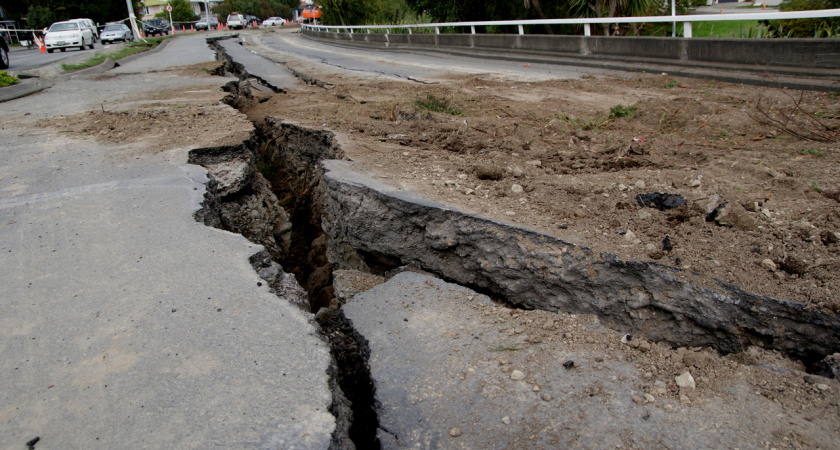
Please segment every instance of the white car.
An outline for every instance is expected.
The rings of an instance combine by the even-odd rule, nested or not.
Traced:
[[[106,24],[100,35],[100,39],[103,44],[119,41],[127,42],[133,40],[133,34],[130,28],[124,24],[120,23],[109,23],[111,24]]]
[[[278,17],[271,17],[267,19],[262,23],[262,26],[275,26],[279,25],[282,26],[286,24],[286,20],[284,18]]]
[[[45,35],[44,42],[47,52],[52,53],[56,48],[63,52],[67,48],[77,47],[83,51],[87,45],[92,50],[94,47],[93,35],[90,29],[83,27],[78,21],[65,21],[52,24]]]
[[[247,23],[243,15],[234,13],[227,16],[227,24],[228,28],[233,29],[242,29],[246,27]]]

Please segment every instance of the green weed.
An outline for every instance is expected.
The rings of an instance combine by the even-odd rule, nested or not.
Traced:
[[[626,106],[619,104],[612,107],[610,111],[609,118],[610,119],[620,118],[625,117],[631,118],[635,116],[637,109],[635,106]]]
[[[810,185],[811,188],[818,193],[823,193],[823,189],[819,187],[819,186],[816,181],[812,181]]]
[[[0,71],[0,87],[4,87],[20,83],[19,80],[16,76],[11,75],[4,71]]]
[[[444,98],[437,97],[429,92],[425,99],[415,99],[415,109],[446,113],[452,115],[461,115],[461,111],[457,108],[451,105],[449,101]]]
[[[802,154],[808,156],[812,156],[820,158],[824,157],[826,153],[823,151],[812,148],[805,150],[802,151]]]
[[[667,89],[670,89],[678,86],[679,84],[676,80],[672,79],[667,83],[663,86]]]

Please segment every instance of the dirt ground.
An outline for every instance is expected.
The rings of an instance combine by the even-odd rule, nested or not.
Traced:
[[[447,79],[435,84],[348,79],[315,73],[329,88],[305,87],[274,96],[246,111],[253,121],[270,114],[303,125],[331,130],[341,137],[346,154],[363,170],[391,184],[484,216],[525,226],[629,260],[652,260],[684,269],[681,276],[693,283],[716,288],[718,280],[740,286],[747,291],[834,309],[839,308],[840,230],[840,128],[840,98],[835,94],[744,86],[712,81],[681,79],[662,74],[640,74],[631,78],[595,78],[527,83],[476,77]],[[640,194],[678,194],[685,205],[663,210],[642,205]],[[420,102],[434,103],[450,112],[431,111]]]

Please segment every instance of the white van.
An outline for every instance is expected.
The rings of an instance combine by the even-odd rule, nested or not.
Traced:
[[[91,19],[81,18],[79,19],[72,19],[68,21],[73,22],[78,22],[82,28],[90,29],[95,43],[98,40],[99,34],[98,30],[94,22]]]

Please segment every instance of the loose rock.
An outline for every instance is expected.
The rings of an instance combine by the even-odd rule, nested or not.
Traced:
[[[510,378],[513,380],[522,380],[526,377],[525,376],[523,372],[519,370],[513,370],[511,373]]]

